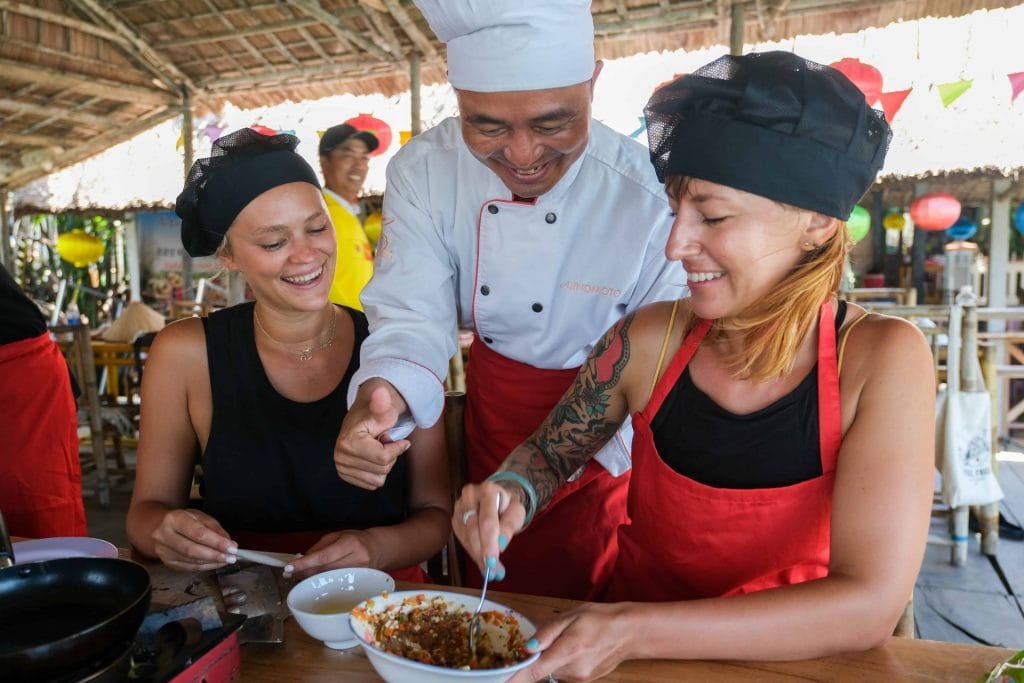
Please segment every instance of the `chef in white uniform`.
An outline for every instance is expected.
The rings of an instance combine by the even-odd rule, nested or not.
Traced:
[[[456,327],[475,330],[467,371],[466,446],[470,482],[482,481],[539,424],[567,388],[593,345],[617,320],[646,303],[683,296],[685,277],[662,253],[671,223],[667,201],[642,145],[591,119],[590,105],[600,64],[595,62],[589,0],[519,0],[515,2],[415,0],[434,32],[447,44],[448,76],[458,95],[460,114],[410,140],[389,163],[375,273],[361,296],[372,329],[350,388],[350,410],[339,435],[334,457],[341,478],[367,488],[376,488],[407,444],[400,437],[415,424],[430,426],[441,416],[449,358],[457,351]],[[502,590],[597,600],[616,560],[615,527],[627,521],[625,506],[632,430],[628,422],[600,456],[575,478],[502,556],[494,571]],[[502,480],[511,495],[529,496],[519,481]],[[466,569],[470,585],[482,579],[474,564]]]

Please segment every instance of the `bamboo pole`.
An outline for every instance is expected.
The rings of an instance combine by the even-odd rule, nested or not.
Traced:
[[[421,131],[422,126],[421,115],[421,59],[418,53],[414,52],[409,55],[410,71],[410,108],[411,124],[410,131],[412,136],[418,135]]]
[[[743,55],[745,18],[744,17],[744,4],[738,0],[733,0],[731,7],[730,38],[730,53],[733,55]]]
[[[193,148],[193,126],[190,94],[188,88],[182,85],[182,130],[184,154],[184,167],[183,178],[187,181],[188,174],[192,166],[194,153]],[[183,285],[183,298],[191,298],[192,282],[192,258],[183,250],[182,255]]]

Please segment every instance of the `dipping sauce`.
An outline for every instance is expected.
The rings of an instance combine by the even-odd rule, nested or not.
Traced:
[[[314,601],[306,611],[316,614],[338,614],[351,612],[353,608],[362,601],[347,595],[331,594],[318,597]]]

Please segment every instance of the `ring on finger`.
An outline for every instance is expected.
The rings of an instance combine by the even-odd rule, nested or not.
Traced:
[[[471,517],[477,514],[477,509],[469,509],[463,514],[462,519],[463,525],[467,525]]]

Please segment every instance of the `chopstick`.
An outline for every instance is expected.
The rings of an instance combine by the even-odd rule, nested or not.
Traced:
[[[238,548],[234,553],[238,558],[257,563],[280,568],[282,568],[301,555],[293,554],[255,551]]]

